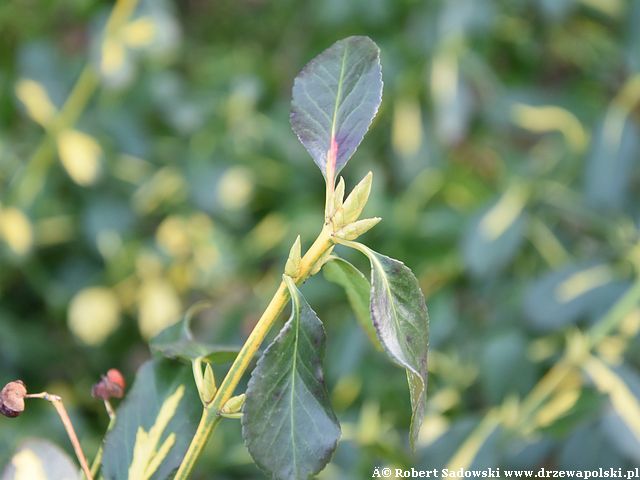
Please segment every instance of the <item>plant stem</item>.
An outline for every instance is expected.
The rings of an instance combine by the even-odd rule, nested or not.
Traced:
[[[196,462],[202,453],[215,427],[221,419],[220,411],[225,404],[233,395],[235,389],[266,336],[289,300],[289,295],[285,283],[281,282],[273,297],[243,346],[219,387],[217,392],[211,403],[205,407],[198,427],[183,461],[173,480],[183,480],[188,478],[192,471]],[[317,262],[333,244],[330,227],[326,224],[301,261],[299,276],[295,279],[296,285],[304,282],[310,275]]]
[[[96,454],[92,463],[90,471],[92,476],[96,477],[101,466],[103,455],[103,444],[101,444]],[[113,427],[115,423],[115,414],[108,400],[105,400],[105,406],[109,415],[110,419],[105,435],[110,432]]]
[[[55,150],[55,138],[59,132],[74,125],[79,119],[99,85],[99,76],[92,64],[88,64],[82,70],[72,90],[60,111],[48,127],[44,137],[22,171],[17,177],[16,183],[15,200],[25,207],[29,207],[42,189],[46,176],[47,171],[54,158]],[[105,36],[110,36],[122,26],[134,12],[139,0],[118,0],[112,10],[105,29]]]
[[[29,394],[24,397],[27,398],[39,398],[49,401],[55,408],[63,424],[74,449],[77,458],[85,475],[88,480],[94,480],[90,470],[85,456],[70,418],[65,408],[60,396],[50,394],[46,392],[36,394]]]

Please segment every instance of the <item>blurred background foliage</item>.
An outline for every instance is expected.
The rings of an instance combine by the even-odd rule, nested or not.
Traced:
[[[145,342],[198,299],[210,299],[213,307],[200,318],[201,335],[216,342],[241,344],[276,286],[288,249],[299,232],[307,246],[321,225],[324,189],[321,176],[291,131],[288,118],[292,80],[306,62],[336,40],[352,34],[370,35],[381,47],[385,89],[381,112],[345,175],[349,186],[373,169],[375,185],[367,212],[384,220],[366,239],[376,249],[403,260],[415,271],[426,294],[431,316],[429,411],[414,458],[405,444],[410,412],[403,371],[387,363],[356,324],[342,290],[316,276],[303,289],[328,329],[327,380],[343,427],[343,439],[323,478],[365,478],[375,466],[584,468],[640,466],[639,244],[640,0],[326,0],[322,1],[140,0],[14,0],[0,4],[0,370],[2,382],[21,377],[34,390],[46,389],[64,395],[87,451],[93,453],[108,422],[100,404],[89,397],[90,387],[108,368],[119,367],[132,382],[136,367],[150,355]],[[228,421],[211,443],[199,471],[206,478],[261,478],[241,442],[238,423]],[[48,407],[30,401],[28,416],[0,422],[0,465],[25,437],[44,436],[69,449],[60,424]]]

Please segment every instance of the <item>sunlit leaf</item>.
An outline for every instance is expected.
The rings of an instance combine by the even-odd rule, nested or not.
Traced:
[[[360,144],[380,105],[382,92],[381,69],[378,46],[368,37],[354,36],[339,41],[308,63],[294,81],[291,117],[292,128],[324,175],[328,182],[333,182],[337,173],[342,169]]]
[[[376,334],[369,309],[371,287],[369,282],[363,274],[355,267],[350,263],[345,260],[338,257],[332,257],[331,261],[327,262],[323,268],[324,275],[326,279],[343,287],[345,291],[356,318],[376,348],[381,349],[381,346]]]
[[[322,370],[325,341],[325,333],[321,322],[289,277],[285,277],[292,299],[292,312],[290,318],[259,360],[248,384],[243,412],[243,436],[250,453],[257,464],[277,479],[305,479],[318,472],[327,464],[340,436],[340,426],[330,404]]]
[[[20,446],[3,471],[1,476],[2,480],[78,480],[80,476],[78,467],[62,449],[46,440],[36,439],[29,439]]]
[[[85,344],[94,346],[103,343],[109,335],[117,329],[120,323],[120,305],[116,294],[110,289],[102,287],[90,287],[82,290],[75,295],[70,304],[68,314],[68,325],[73,334]]]
[[[186,451],[195,432],[201,403],[193,383],[191,368],[167,361],[147,361],[138,372],[134,385],[117,412],[117,420],[114,427],[106,437],[104,448],[103,473],[106,479],[121,480],[136,478],[141,480],[152,479],[165,479],[178,467]]]
[[[173,285],[169,282],[162,278],[154,276],[148,279],[145,279],[138,293],[138,319],[139,327],[143,337],[149,339],[156,335],[179,318],[182,308],[180,299]]]
[[[222,363],[233,361],[237,355],[239,347],[220,345],[200,341],[194,338],[191,328],[191,322],[194,315],[205,307],[203,303],[195,305],[188,310],[182,320],[168,327],[150,340],[149,344],[152,351],[168,358],[179,359],[189,362],[198,358],[204,358],[213,363]]]
[[[412,417],[410,433],[410,443],[414,446],[425,415],[427,378],[427,357],[429,341],[429,317],[423,294],[415,276],[402,262],[380,254],[359,243],[351,242],[341,242],[345,245],[359,250],[369,258],[371,265],[371,282],[370,311],[377,334],[386,352],[394,362],[406,369],[412,408]]]
[[[42,126],[47,126],[56,114],[56,108],[51,101],[47,92],[43,85],[31,79],[22,79],[17,82],[15,89],[17,96],[24,105],[30,117]]]
[[[0,239],[3,239],[15,254],[22,256],[27,254],[33,246],[34,240],[34,236],[33,227],[28,217],[19,209],[12,207],[0,209]]]
[[[98,178],[101,168],[102,149],[93,137],[79,131],[70,129],[60,132],[57,138],[58,150],[61,162],[67,172],[74,182],[82,186],[88,186],[94,183]]]

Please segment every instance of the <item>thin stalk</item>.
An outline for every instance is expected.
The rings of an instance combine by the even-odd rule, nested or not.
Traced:
[[[101,444],[95,456],[90,469],[91,474],[95,479],[100,469],[101,465],[104,451],[103,450],[103,444]],[[105,406],[110,405],[106,408],[109,413],[110,419],[105,435],[110,432],[115,424],[115,413],[112,414],[113,410],[108,401],[105,399]],[[111,412],[108,411],[111,410]]]
[[[204,410],[198,427],[183,461],[173,480],[183,480],[188,478],[205,447],[215,427],[221,419],[220,410],[233,395],[237,386],[250,363],[269,331],[288,302],[289,296],[285,283],[281,282],[272,299],[243,346],[219,387],[217,392],[212,401]],[[303,282],[309,277],[314,266],[327,250],[333,246],[332,238],[329,228],[326,224],[323,229],[307,252],[301,260],[300,273],[295,280],[297,285]]]
[[[95,456],[90,469],[92,475],[96,477],[100,469],[102,461],[103,455],[103,444],[102,442]],[[109,400],[105,399],[104,401],[105,409],[109,417],[109,423],[106,430],[105,435],[109,433],[115,424],[116,414]]]
[[[88,480],[93,480],[93,476],[90,470],[85,456],[72,423],[60,396],[50,394],[46,392],[35,394],[29,394],[24,397],[27,398],[39,398],[49,401],[55,408],[64,426],[71,443],[74,449],[77,458],[85,475]]]

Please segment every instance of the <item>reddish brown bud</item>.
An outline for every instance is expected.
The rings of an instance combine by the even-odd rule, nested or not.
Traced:
[[[107,378],[112,382],[118,385],[123,390],[123,392],[126,387],[126,383],[124,377],[120,371],[116,369],[110,369],[107,373]]]
[[[0,393],[0,413],[5,416],[13,418],[19,416],[24,411],[25,407],[24,399],[27,394],[27,390],[24,384],[20,379],[9,383],[4,387]]]
[[[107,374],[102,376],[101,380],[92,387],[92,396],[95,398],[99,398],[104,400],[108,400],[111,398],[123,398],[126,383],[123,376],[119,370],[115,369],[110,369]]]

